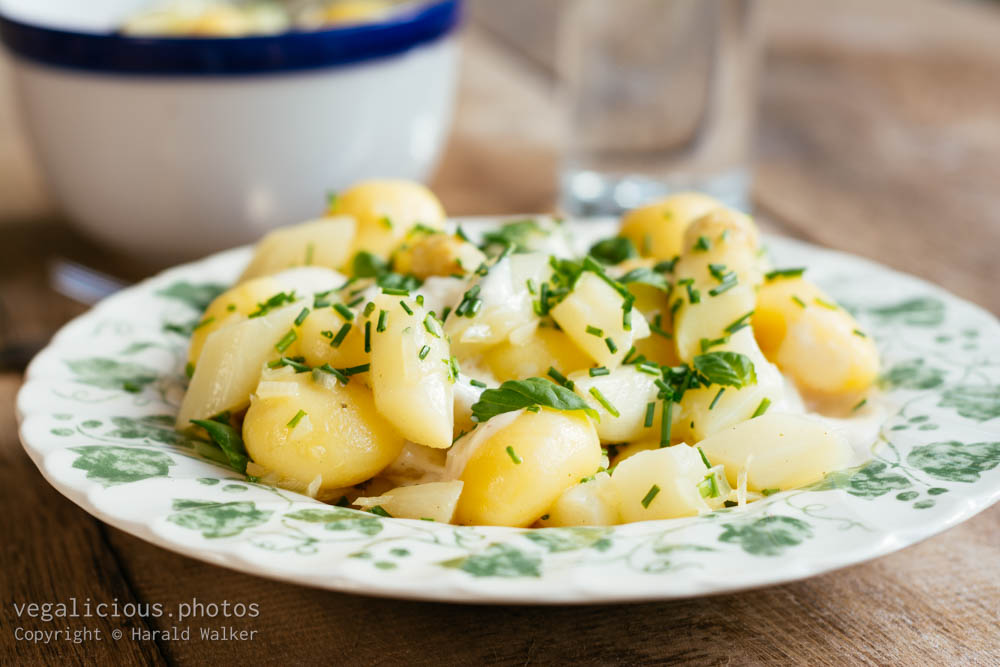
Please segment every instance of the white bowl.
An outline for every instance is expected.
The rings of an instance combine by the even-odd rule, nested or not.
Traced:
[[[54,195],[71,219],[87,234],[111,246],[159,261],[194,256],[254,239],[273,227],[314,217],[323,210],[326,193],[367,177],[425,180],[436,163],[447,134],[454,98],[458,44],[454,36],[461,0],[417,4],[380,23],[261,37],[231,38],[134,38],[115,33],[117,25],[149,0],[105,0],[81,3],[77,0],[0,0],[0,37],[14,55],[14,79],[27,128]]]

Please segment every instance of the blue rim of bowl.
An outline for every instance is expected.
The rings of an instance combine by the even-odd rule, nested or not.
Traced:
[[[451,32],[460,22],[462,0],[441,0],[399,9],[383,21],[309,31],[291,31],[275,35],[227,38],[175,37],[137,37],[114,33],[89,33],[31,25],[0,14],[0,39],[14,54],[38,62],[59,67],[107,73],[153,75],[245,75],[340,66],[401,54],[417,46],[431,42]]]

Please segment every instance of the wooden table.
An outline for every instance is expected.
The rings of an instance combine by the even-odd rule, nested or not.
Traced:
[[[1000,506],[944,534],[888,557],[798,583],[714,598],[630,606],[561,608],[475,607],[371,599],[310,590],[238,574],[163,551],[93,520],[46,484],[18,445],[13,413],[19,374],[0,374],[0,513],[3,608],[0,612],[0,662],[199,663],[463,664],[728,662],[1000,664]],[[763,78],[755,201],[770,229],[875,258],[894,267],[926,277],[994,311],[1000,311],[1000,268],[1000,10],[986,3],[847,0],[834,2],[776,0],[763,7],[769,46]],[[551,24],[557,5],[520,0],[476,5],[468,32],[458,118],[435,186],[453,213],[521,212],[550,209],[555,199],[556,140],[560,125],[552,103]],[[41,257],[64,254],[133,278],[151,270],[98,250],[66,230],[55,216],[12,120],[8,94],[0,108],[0,296],[10,319],[2,335],[31,342],[83,309],[47,289]],[[255,632],[253,641],[117,641],[39,644],[13,640],[14,628],[53,629],[64,624],[18,619],[10,602],[65,602],[77,600],[159,602],[168,610],[185,601],[258,603],[261,616],[231,624]],[[170,621],[74,620],[72,628],[164,628]]]

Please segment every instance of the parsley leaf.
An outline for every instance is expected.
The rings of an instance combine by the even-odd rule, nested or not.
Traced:
[[[618,264],[628,259],[637,257],[638,253],[633,243],[630,239],[622,237],[611,237],[597,242],[589,249],[589,254],[596,259],[606,265],[613,265]]]
[[[732,386],[738,388],[748,385],[756,384],[757,380],[754,365],[748,357],[739,353],[727,351],[715,351],[695,356],[693,360],[693,367],[713,384]]]
[[[223,452],[228,460],[231,467],[242,474],[246,474],[246,469],[249,458],[243,441],[239,433],[231,425],[213,419],[209,420],[203,420],[197,419],[190,422],[203,428],[208,433],[212,440]]]
[[[367,251],[359,251],[352,260],[352,276],[359,278],[365,278],[374,277],[378,286],[383,288],[402,289],[409,291],[419,288],[421,283],[415,276],[396,273],[391,271],[388,263],[381,258]]]
[[[477,403],[473,404],[472,411],[476,421],[482,423],[497,415],[534,406],[542,406],[565,411],[583,410],[589,415],[598,420],[598,413],[593,409],[580,397],[572,391],[545,379],[535,377],[522,380],[506,380],[499,388],[483,390]]]
[[[535,219],[525,219],[508,222],[497,229],[482,234],[483,243],[481,247],[485,249],[497,245],[514,247],[521,251],[527,251],[533,248],[538,238],[548,236],[548,232],[542,228]]]

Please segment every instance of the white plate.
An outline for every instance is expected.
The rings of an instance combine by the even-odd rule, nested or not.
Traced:
[[[1000,499],[1000,327],[993,316],[926,283],[861,259],[778,238],[767,239],[776,266],[809,266],[809,276],[856,314],[881,347],[885,391],[892,408],[872,449],[872,460],[859,469],[837,473],[811,488],[780,493],[741,509],[729,509],[689,519],[646,522],[606,528],[522,529],[454,526],[381,517],[326,505],[293,493],[249,482],[198,454],[171,426],[183,391],[186,338],[170,331],[168,325],[192,322],[219,286],[231,284],[249,258],[249,249],[232,250],[169,271],[114,296],[64,327],[31,365],[17,403],[23,446],[53,486],[93,515],[118,528],[178,553],[252,574],[329,589],[392,597],[487,603],[583,603],[677,598],[745,589],[808,577],[889,553],[956,525]],[[607,224],[586,224],[573,233],[584,240],[613,232]]]

